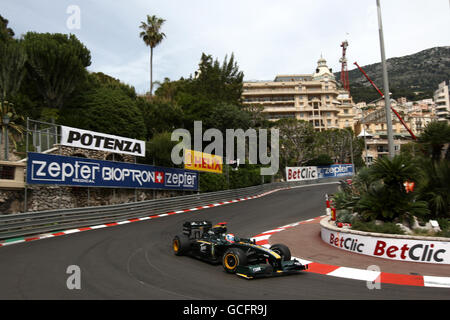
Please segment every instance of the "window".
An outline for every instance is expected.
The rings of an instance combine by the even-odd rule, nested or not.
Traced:
[[[14,180],[15,171],[15,167],[13,166],[8,166],[0,165],[0,179]]]
[[[348,111],[348,109],[344,109],[344,114],[348,114],[349,109]]]

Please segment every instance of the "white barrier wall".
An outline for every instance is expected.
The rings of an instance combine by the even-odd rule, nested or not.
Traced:
[[[322,224],[321,231],[321,236],[323,241],[330,245],[339,249],[375,257],[401,261],[416,262],[439,264],[450,264],[450,242],[402,238],[378,237],[349,233],[336,231],[326,228]]]

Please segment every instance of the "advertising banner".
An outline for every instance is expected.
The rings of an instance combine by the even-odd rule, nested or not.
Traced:
[[[310,166],[308,167],[286,167],[286,175],[287,181],[298,181],[311,180],[318,179],[318,168],[315,166]]]
[[[321,232],[322,240],[332,246],[344,250],[369,256],[401,261],[428,263],[441,264],[450,264],[450,242],[422,240],[403,239],[375,237],[336,232],[322,227]]]
[[[61,145],[110,152],[145,157],[145,141],[122,137],[75,128],[65,126],[61,126]]]
[[[186,149],[185,152],[185,169],[201,171],[216,173],[223,173],[223,162],[222,157],[219,156],[192,150]]]
[[[28,154],[27,173],[27,184],[47,184],[73,186],[96,187],[137,188],[160,189],[187,190],[194,191],[198,190],[198,173],[182,169],[159,167],[147,165],[99,160],[29,152]]]
[[[330,178],[348,176],[352,176],[354,171],[353,169],[353,165],[351,164],[332,164],[334,165],[326,166],[321,166],[317,167],[318,169],[318,177],[321,178]]]

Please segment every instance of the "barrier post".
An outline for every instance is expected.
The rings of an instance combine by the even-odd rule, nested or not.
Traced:
[[[329,216],[331,215],[330,201],[328,195],[329,194],[325,194],[326,204],[326,215]]]
[[[332,221],[336,221],[336,208],[332,207],[334,208],[331,208],[331,219]]]

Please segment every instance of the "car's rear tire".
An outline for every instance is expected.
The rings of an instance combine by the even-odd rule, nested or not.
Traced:
[[[283,261],[287,261],[291,260],[291,254],[290,249],[286,246],[282,244],[275,244],[270,247],[270,250],[274,251],[281,256]]]
[[[225,252],[222,259],[222,264],[225,271],[229,273],[235,273],[238,266],[243,266],[247,265],[248,261],[247,262],[247,257],[244,251],[238,248],[230,248],[225,251]]]
[[[178,235],[176,236],[175,236],[172,242],[172,247],[175,255],[180,256],[184,255],[189,252],[190,248],[190,243],[191,245],[189,238],[185,235]]]

